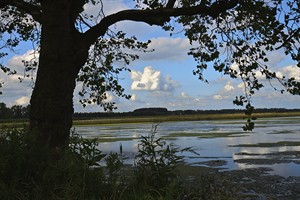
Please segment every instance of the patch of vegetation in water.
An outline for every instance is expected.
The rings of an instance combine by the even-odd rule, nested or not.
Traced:
[[[264,158],[263,159],[259,158],[251,158],[247,159],[243,158],[245,159],[238,159],[234,160],[234,162],[239,163],[249,164],[254,165],[252,164],[259,165],[268,165],[284,163],[289,163],[293,162],[293,160],[285,159],[270,159],[272,158],[268,159]]]
[[[98,123],[92,124],[94,123],[88,124],[83,124],[75,125],[75,127],[101,127],[101,129],[108,130],[129,130],[133,128],[129,126],[127,127],[123,125],[132,125],[145,124],[149,124],[147,123],[138,122],[136,123]]]
[[[216,167],[223,166],[227,164],[227,161],[225,160],[208,160],[210,161],[205,161],[201,162],[193,163],[194,165],[197,164],[204,165],[212,167]]]
[[[177,140],[179,138],[173,137],[163,136],[162,138],[169,141],[172,140]]]
[[[277,130],[279,131],[274,131],[266,134],[293,134],[298,133],[299,135],[299,131],[297,132],[293,130]]]
[[[165,136],[163,136],[163,138],[167,138],[171,137],[169,138],[184,137],[197,137],[202,134],[204,133],[198,133],[182,132],[177,132],[175,133],[171,133]]]
[[[115,136],[112,134],[102,134],[100,135],[99,136],[99,137],[104,138],[113,138]]]
[[[107,142],[111,142],[126,141],[134,140],[137,139],[141,139],[139,138],[123,138],[117,137],[107,138],[103,137],[105,138],[97,138],[97,142],[102,143]]]
[[[242,137],[246,136],[245,133],[246,132],[219,132],[215,133],[208,133],[202,134],[199,136],[197,137],[202,138],[207,138],[205,139],[214,138],[230,137]]]
[[[273,147],[290,146],[300,146],[300,141],[279,141],[281,142],[269,143],[265,143],[249,144],[243,144],[233,145],[229,145],[229,147]]]
[[[171,133],[165,136],[162,137],[166,139],[172,138],[183,137],[192,137],[205,138],[207,139],[212,138],[229,137],[240,137],[245,136],[245,132],[208,132],[202,133],[204,132],[195,133],[181,132],[177,132],[175,133]]]
[[[284,152],[280,152],[264,153],[260,153],[262,154],[256,153],[251,153],[243,152],[235,153],[235,155],[239,155],[252,156],[293,156],[300,157],[300,151],[282,151]]]
[[[252,156],[252,158],[243,158],[234,160],[234,162],[241,163],[249,164],[264,165],[268,165],[284,163],[289,163],[293,162],[297,165],[300,161],[300,160],[298,160],[300,157],[300,151],[284,151],[282,152],[262,153],[261,154],[257,153],[249,153],[245,152],[235,153],[235,155],[248,156]],[[266,158],[257,158],[260,156],[264,156]]]

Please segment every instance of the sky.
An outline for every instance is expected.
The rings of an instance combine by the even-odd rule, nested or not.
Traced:
[[[187,39],[180,33],[175,34],[171,37],[167,32],[156,26],[149,26],[147,24],[127,21],[118,23],[110,28],[123,31],[130,35],[134,35],[140,40],[144,41],[151,40],[150,48],[156,51],[140,54],[140,59],[133,62],[128,66],[131,70],[131,72],[126,71],[121,73],[118,78],[126,93],[132,96],[130,100],[120,98],[108,93],[108,101],[115,101],[118,108],[115,112],[122,112],[131,111],[138,108],[149,107],[164,107],[170,110],[182,110],[191,109],[196,110],[219,109],[225,109],[230,108],[243,109],[243,107],[238,107],[232,103],[236,96],[244,95],[243,85],[241,80],[234,80],[229,77],[216,72],[210,68],[204,72],[204,76],[209,83],[201,82],[192,72],[196,67],[196,63],[192,57],[187,55],[188,50],[192,47]],[[0,72],[0,80],[4,82],[4,86],[0,89],[3,93],[0,97],[0,102],[5,102],[7,106],[18,105],[27,105],[30,99],[33,83],[31,79],[26,79],[20,83],[18,77],[23,76],[24,70],[24,66],[21,60],[27,60],[33,57],[32,45],[28,43],[23,43],[18,48],[16,52],[10,54],[2,61],[5,65],[18,70],[18,74],[9,76]],[[268,82],[264,81],[260,73],[256,74],[266,86],[256,93],[252,99],[254,107],[263,108],[300,108],[300,97],[291,95],[287,93],[282,94],[272,88]],[[269,56],[270,65],[273,71],[279,74],[293,76],[300,81],[300,68],[297,68],[295,63],[285,57],[284,53],[280,52],[275,52]],[[116,0],[104,2],[104,8],[107,15],[128,8],[133,4],[128,1]],[[74,104],[75,112],[102,112],[104,109],[97,105],[89,105],[83,108],[79,101],[79,97],[77,94],[80,89],[80,83],[74,93]],[[91,13],[96,12],[98,8],[90,6],[84,7]],[[275,81],[271,84],[277,85]]]

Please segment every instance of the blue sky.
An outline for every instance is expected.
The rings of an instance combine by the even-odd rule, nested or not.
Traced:
[[[233,80],[228,77],[216,72],[212,69],[206,70],[204,74],[209,84],[200,81],[192,73],[196,65],[193,58],[187,55],[188,50],[191,46],[186,38],[180,34],[175,34],[171,37],[159,27],[133,22],[121,22],[111,28],[124,31],[130,35],[134,35],[141,40],[151,40],[150,48],[155,48],[154,52],[140,54],[140,59],[131,63],[129,67],[131,72],[124,72],[119,75],[119,81],[125,89],[126,94],[131,94],[132,98],[129,100],[118,98],[111,94],[108,94],[110,101],[115,101],[119,112],[128,111],[143,107],[165,107],[170,110],[193,109],[212,109],[243,108],[233,105],[232,101],[238,96],[243,94],[243,88],[240,80]],[[19,84],[18,76],[22,76],[24,69],[21,61],[32,58],[32,48],[31,44],[22,44],[16,54],[11,54],[3,61],[6,65],[19,70],[19,75],[7,76],[0,72],[0,80],[5,83],[2,89],[3,93],[0,97],[0,101],[5,103],[9,106],[17,104],[24,105],[28,104],[30,98],[32,82],[28,79]],[[254,95],[253,99],[253,103],[256,107],[265,108],[300,108],[300,97],[287,94],[281,94],[273,90],[267,81],[265,87]],[[293,75],[300,81],[300,69],[295,66],[295,63],[286,58],[282,52],[275,52],[269,56],[270,65],[273,71],[288,76]],[[107,15],[129,7],[130,5],[118,0],[114,0],[106,4],[105,10]],[[103,111],[101,107],[94,105],[88,106],[84,109],[79,103],[79,96],[75,93],[79,90],[79,86],[74,94],[74,106],[76,112]],[[96,12],[97,8],[89,6],[85,7],[90,13]]]

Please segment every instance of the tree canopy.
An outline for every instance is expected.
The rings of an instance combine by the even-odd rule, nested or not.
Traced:
[[[274,89],[296,95],[300,94],[300,82],[294,77],[285,77],[274,73],[269,65],[268,53],[283,49],[285,54],[298,63],[298,68],[300,57],[299,49],[300,37],[300,2],[291,0],[268,1],[264,0],[168,0],[135,0],[135,7],[108,15],[104,14],[103,5],[107,2],[99,0],[1,0],[0,5],[1,18],[0,22],[1,58],[5,57],[9,51],[13,51],[22,41],[32,41],[35,51],[39,56],[30,61],[24,62],[26,76],[30,77],[33,71],[37,71],[34,89],[31,99],[31,127],[38,129],[45,140],[67,140],[67,133],[72,123],[73,104],[72,99],[76,81],[82,82],[82,89],[80,93],[82,105],[93,103],[101,105],[108,109],[113,109],[115,104],[106,102],[107,92],[112,92],[121,97],[130,98],[118,82],[118,73],[123,70],[129,70],[127,67],[130,62],[138,58],[134,51],[152,51],[147,48],[150,41],[140,41],[134,36],[129,36],[122,31],[114,32],[110,27],[118,22],[128,20],[159,26],[171,34],[178,26],[194,47],[187,53],[194,57],[197,64],[193,73],[198,76],[200,80],[206,81],[202,71],[211,66],[218,72],[228,75],[232,78],[239,78],[244,82],[245,93],[235,98],[234,103],[238,105],[246,105],[247,115],[252,113],[251,97],[256,91],[263,87],[255,72],[260,71],[267,80],[276,79],[283,87]],[[89,13],[84,9],[87,4],[93,6],[99,11],[96,15]],[[1,65],[2,72],[12,74],[17,73],[5,66]],[[59,118],[56,113],[64,113]],[[120,61],[124,65],[115,65]],[[0,87],[4,84],[0,81]]]

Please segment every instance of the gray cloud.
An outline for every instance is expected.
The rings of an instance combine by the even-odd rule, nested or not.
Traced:
[[[184,60],[188,58],[188,57],[187,53],[192,46],[190,44],[188,39],[186,38],[174,38],[164,37],[160,37],[158,38],[151,39],[151,42],[149,46],[148,45],[149,49],[154,49],[154,51],[152,52],[144,53],[140,55],[140,59],[145,60],[157,61],[160,60]]]

